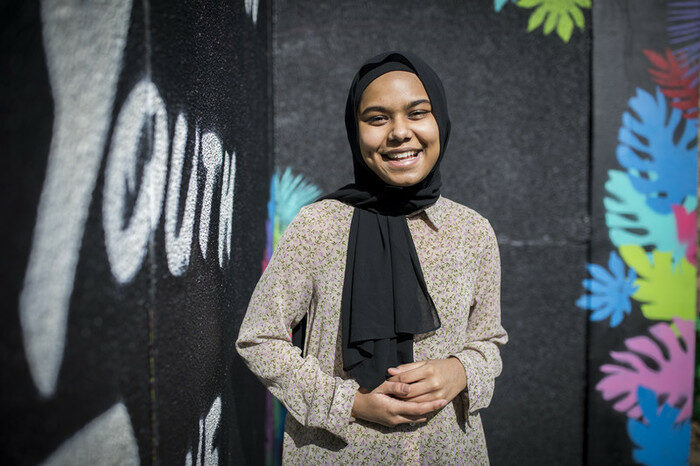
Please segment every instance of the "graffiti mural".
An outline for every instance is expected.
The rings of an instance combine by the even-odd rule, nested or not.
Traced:
[[[265,400],[258,383],[235,359],[235,332],[257,278],[265,230],[265,196],[269,189],[268,78],[268,2],[242,0],[233,4],[105,0],[93,2],[65,0],[22,3],[7,22],[22,34],[2,49],[15,77],[14,91],[25,89],[46,97],[27,110],[9,94],[2,96],[14,111],[3,114],[3,125],[16,128],[49,127],[50,131],[25,139],[19,130],[8,139],[13,156],[25,160],[25,169],[4,180],[32,222],[13,234],[30,237],[6,265],[16,277],[6,280],[9,307],[2,320],[10,338],[4,339],[3,379],[14,381],[3,392],[3,457],[16,464],[251,464],[262,459],[263,423],[239,428],[239,415],[248,418],[264,410]],[[11,224],[13,211],[3,208],[4,224]]]
[[[594,262],[586,265],[591,277],[582,281],[587,292],[576,301],[577,307],[590,312],[589,321],[598,322],[610,317],[607,336],[594,330],[592,363],[602,360],[592,396],[600,396],[608,408],[627,418],[626,424],[618,424],[620,419],[610,413],[614,425],[624,426],[628,438],[616,461],[656,465],[687,464],[689,459],[690,425],[693,403],[693,378],[695,364],[697,268],[696,253],[696,221],[698,174],[698,43],[700,32],[696,22],[700,1],[638,4],[644,13],[626,26],[632,40],[621,60],[627,68],[624,74],[602,68],[599,74],[600,80],[612,82],[616,91],[629,87],[633,91],[620,115],[615,147],[605,146],[594,152],[594,162],[600,166],[598,183],[594,180],[593,189],[603,189],[595,198],[602,200],[602,210],[599,204],[592,207],[605,215],[599,241],[594,242],[594,256],[604,252],[605,236],[613,249],[609,251],[608,270]],[[598,15],[614,19],[620,12],[631,16],[625,1],[616,7],[600,7]],[[604,418],[596,413],[591,425],[619,438],[620,432],[601,425]],[[597,459],[602,457],[601,440],[593,435],[589,450]],[[595,113],[612,112],[613,104],[600,100]],[[625,27],[609,18],[601,27],[609,31],[612,26]],[[651,22],[643,22],[642,17],[659,18]],[[601,140],[606,137],[606,129],[600,129]],[[646,47],[656,43],[657,49],[641,48]],[[605,57],[614,63],[615,55]]]

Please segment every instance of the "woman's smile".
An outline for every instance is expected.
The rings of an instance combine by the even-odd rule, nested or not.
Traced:
[[[410,149],[408,150],[404,150],[392,151],[388,153],[382,154],[384,161],[388,163],[392,167],[399,169],[410,167],[418,163],[420,158],[423,154],[423,149]]]

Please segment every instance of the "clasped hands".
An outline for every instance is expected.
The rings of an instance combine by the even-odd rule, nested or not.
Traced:
[[[391,427],[404,423],[415,423],[428,421],[428,414],[443,407],[463,390],[467,385],[465,369],[459,359],[451,356],[445,359],[424,360],[400,365],[394,368],[389,368],[388,372],[391,376],[371,392],[361,386],[356,394],[352,410],[353,416]]]

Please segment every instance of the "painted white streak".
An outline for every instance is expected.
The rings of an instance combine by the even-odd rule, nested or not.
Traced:
[[[198,160],[200,136],[198,127],[195,136],[195,147],[191,159],[191,171],[183,216],[179,232],[177,230],[177,221],[179,209],[180,190],[187,137],[187,125],[184,115],[180,114],[176,120],[174,137],[172,144],[172,156],[166,201],[165,228],[166,239],[165,244],[168,267],[173,276],[180,276],[187,270],[190,258],[196,203],[198,193],[197,178]]]
[[[125,43],[132,1],[116,0],[96,1],[46,0],[41,3],[42,28],[48,73],[54,101],[54,122],[45,178],[39,202],[32,244],[22,290],[19,297],[19,314],[25,351],[31,375],[41,397],[48,398],[54,394],[64,350],[67,315],[85,223],[92,194],[99,169]]]
[[[46,466],[71,465],[139,465],[138,449],[132,426],[127,409],[123,403],[118,403],[83,427],[68,439],[52,454],[42,464]]]
[[[121,284],[131,281],[140,268],[146,253],[148,240],[151,233],[156,227],[160,218],[167,166],[167,116],[164,103],[153,83],[145,78],[135,86],[124,103],[117,120],[106,165],[103,201],[103,221],[107,254],[113,274]],[[144,166],[141,186],[137,187],[136,172],[139,155],[139,143],[143,135],[148,138],[148,129],[153,116],[155,116],[150,159]],[[130,218],[125,220],[127,195],[139,192]]]
[[[206,259],[207,253],[207,247],[209,240],[209,228],[212,205],[214,185],[222,164],[222,145],[220,139],[213,132],[208,132],[202,135],[202,159],[206,172],[205,188],[200,216],[199,243],[203,258]]]
[[[219,216],[218,254],[219,260],[219,265],[223,268],[230,258],[233,212],[234,190],[235,186],[236,164],[236,155],[235,150],[231,156],[226,152],[224,158],[224,167],[222,185],[222,189]]]
[[[185,464],[189,466],[213,466],[218,465],[218,449],[214,448],[213,444],[214,436],[219,424],[221,416],[221,399],[219,395],[213,402],[204,420],[200,418],[199,423],[199,432],[198,447],[195,453],[196,459],[193,456],[192,450],[188,449],[185,460]],[[201,456],[202,448],[204,448],[204,462],[201,461]]]
[[[259,4],[259,0],[244,0],[244,7],[246,12],[251,18],[254,24],[256,24],[257,20],[258,8]]]

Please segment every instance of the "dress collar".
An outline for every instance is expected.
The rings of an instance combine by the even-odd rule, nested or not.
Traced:
[[[421,212],[425,212],[430,222],[439,230],[441,230],[443,226],[445,206],[444,207],[445,199],[441,194],[437,201],[429,206],[421,209],[408,215],[409,218],[420,214]]]

